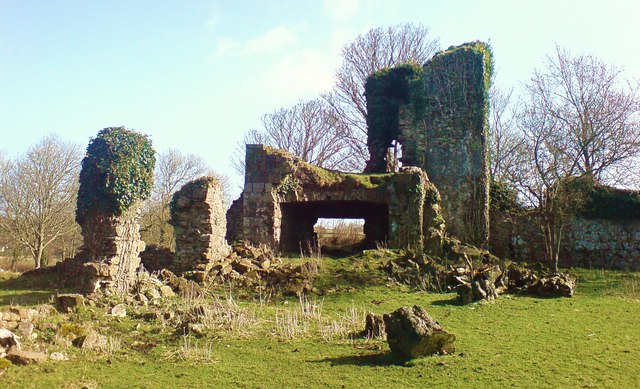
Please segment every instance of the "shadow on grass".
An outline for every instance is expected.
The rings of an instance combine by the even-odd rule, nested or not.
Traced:
[[[311,361],[319,363],[328,362],[333,366],[349,365],[354,366],[372,367],[383,366],[398,366],[409,367],[410,359],[398,357],[390,352],[383,352],[383,353],[364,355],[342,356],[344,357],[327,358],[319,360]]]
[[[449,299],[447,299],[435,300],[431,302],[431,305],[440,306],[462,306],[463,304],[461,299],[457,296],[456,297]]]
[[[62,290],[59,286],[61,281],[59,275],[48,271],[41,272],[31,272],[21,275],[11,276],[11,278],[5,279],[0,281],[0,305],[9,305],[13,304],[20,305],[35,305],[49,302],[52,295]]]
[[[36,291],[32,292],[26,292],[22,293],[8,294],[0,296],[0,306],[19,305],[36,305],[40,304],[49,303],[54,292],[52,291]]]

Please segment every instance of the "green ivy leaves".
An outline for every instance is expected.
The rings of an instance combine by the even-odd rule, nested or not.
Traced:
[[[110,127],[102,130],[89,143],[86,154],[82,162],[82,169],[80,175],[80,186],[78,196],[76,219],[80,223],[91,210],[98,210],[108,214],[120,215],[136,202],[149,197],[153,183],[153,172],[155,164],[155,152],[148,137],[122,127]]]

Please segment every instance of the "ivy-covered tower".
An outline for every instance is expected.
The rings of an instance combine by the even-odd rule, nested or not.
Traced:
[[[81,226],[83,238],[83,246],[79,256],[82,261],[85,275],[80,286],[87,293],[102,289],[110,289],[123,293],[130,288],[140,265],[139,255],[146,245],[140,239],[139,228],[140,208],[142,203],[150,194],[153,183],[153,173],[155,162],[155,153],[147,137],[123,127],[110,127],[102,130],[90,141],[82,164],[76,214],[76,220]]]
[[[402,156],[400,160],[404,166],[417,166],[426,171],[429,178],[437,187],[442,198],[442,211],[446,221],[447,232],[467,243],[483,246],[487,245],[489,234],[489,204],[488,127],[488,94],[492,70],[492,57],[489,47],[481,42],[473,42],[450,48],[436,55],[423,66],[403,65],[378,72],[369,77],[366,84],[369,160],[366,167],[368,172],[383,172],[388,164],[386,160],[387,150],[395,140],[402,146]]]

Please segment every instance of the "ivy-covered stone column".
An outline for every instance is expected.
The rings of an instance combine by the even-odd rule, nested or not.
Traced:
[[[82,289],[86,292],[109,289],[125,293],[130,288],[140,265],[139,255],[146,245],[140,239],[139,228],[140,208],[143,201],[148,198],[153,184],[153,171],[155,163],[155,153],[147,137],[123,127],[110,127],[102,130],[90,141],[82,165],[77,205],[76,218],[82,229],[83,245],[79,257],[84,263],[84,279],[80,281]]]

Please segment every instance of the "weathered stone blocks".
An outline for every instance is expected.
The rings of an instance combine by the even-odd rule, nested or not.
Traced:
[[[328,170],[307,163],[284,151],[261,145],[247,145],[245,186],[241,202],[237,202],[232,214],[239,215],[238,208],[242,207],[242,232],[233,239],[243,239],[254,245],[260,245],[295,253],[315,241],[313,228],[319,218],[364,218],[365,245],[374,247],[377,243],[399,248],[410,248],[418,252],[426,250],[437,255],[441,250],[444,231],[444,220],[440,214],[440,198],[437,190],[422,170],[415,167],[402,168],[400,172],[387,174],[351,174]]]
[[[489,181],[488,158],[488,91],[492,65],[491,54],[487,46],[479,41],[450,48],[436,55],[421,68],[405,65],[383,70],[369,77],[366,88],[368,116],[367,121],[369,133],[367,142],[371,159],[367,162],[367,172],[384,172],[389,161],[384,161],[387,149],[396,140],[402,145],[401,163],[405,166],[416,166],[423,169],[438,189],[442,199],[442,212],[447,224],[447,232],[464,242],[482,247],[487,245],[489,234]]]
[[[185,184],[179,191],[174,194],[171,205],[171,223],[174,228],[176,243],[176,251],[174,269],[180,272],[193,272],[197,277],[201,277],[208,272],[213,264],[222,260],[229,254],[231,250],[226,241],[226,212],[224,204],[223,187],[215,177],[203,177]]]
[[[139,255],[145,249],[145,243],[141,240],[139,231],[140,205],[136,203],[120,215],[108,215],[100,211],[91,212],[87,214],[81,222],[82,234],[84,241],[82,251],[79,255],[85,261],[84,268],[83,291],[89,293],[99,290],[113,289],[119,291],[128,291],[135,281],[136,274],[141,262]]]
[[[455,350],[455,335],[443,329],[441,325],[436,321],[422,308],[418,306],[411,307],[402,307],[391,313],[383,316],[387,337],[387,341],[392,352],[400,356],[408,358],[414,358],[436,354],[452,354]]]

